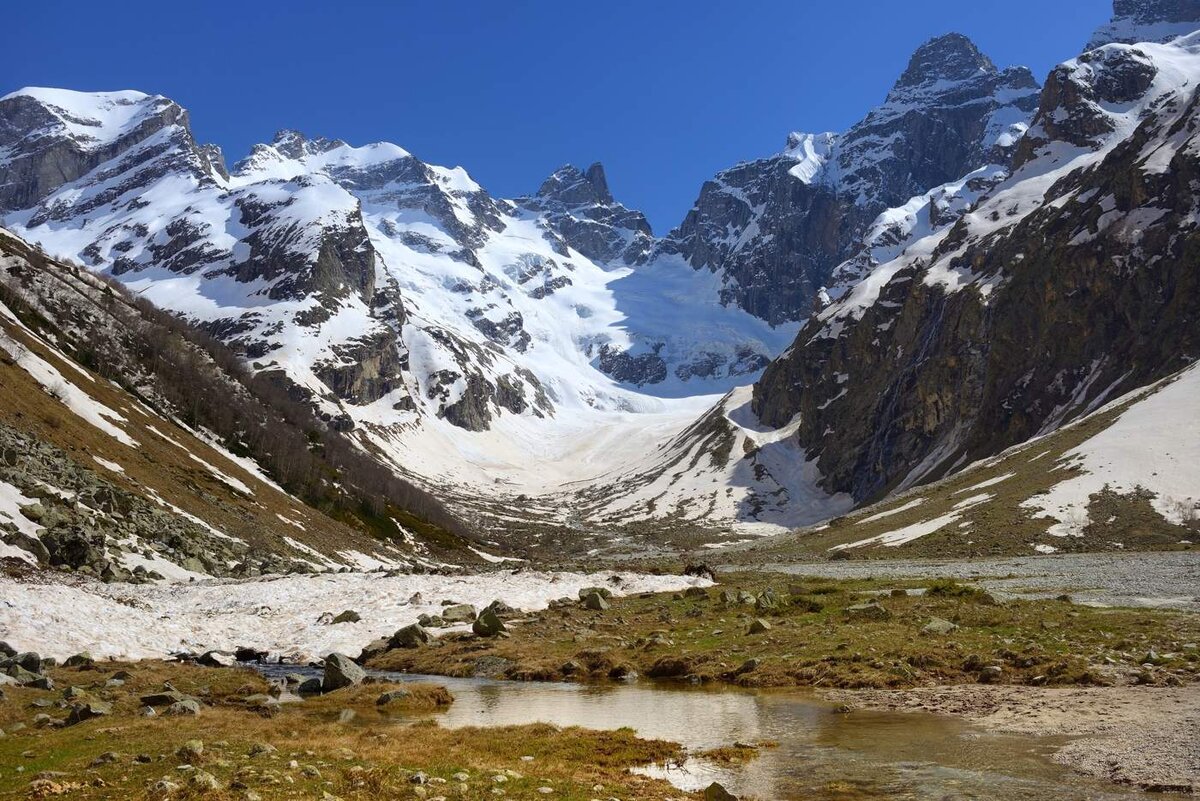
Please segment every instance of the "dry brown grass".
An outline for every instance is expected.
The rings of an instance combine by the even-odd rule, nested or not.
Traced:
[[[60,729],[34,727],[32,700],[58,698],[62,693],[10,688],[0,706],[0,726],[10,728],[19,720],[29,727],[0,740],[0,797],[36,797],[31,781],[42,771],[61,772],[49,780],[60,789],[69,786],[71,799],[198,799],[232,801],[251,789],[264,799],[319,798],[326,792],[344,799],[416,799],[412,777],[418,770],[429,776],[429,796],[490,797],[492,787],[503,787],[508,798],[544,798],[537,788],[552,786],[555,798],[582,799],[594,797],[593,785],[604,785],[604,794],[642,800],[680,794],[662,782],[627,774],[628,766],[679,758],[680,748],[668,742],[641,740],[630,730],[603,732],[538,724],[493,729],[440,727],[429,711],[444,704],[450,695],[441,687],[405,684],[409,698],[390,705],[385,714],[375,709],[374,699],[393,685],[373,684],[286,706],[270,717],[245,708],[241,699],[266,685],[251,671],[200,668],[161,663],[111,664],[92,670],[52,669],[58,686],[81,685],[115,704],[112,716]],[[163,680],[186,693],[201,694],[210,705],[197,717],[138,717],[140,694],[161,688]],[[175,750],[193,738],[205,743],[201,757],[187,761],[218,779],[220,790],[202,791],[190,785]],[[132,674],[124,687],[105,688],[102,681],[119,668]],[[154,787],[163,778],[179,786],[170,793]],[[106,751],[119,755],[112,763],[92,764]],[[351,721],[341,722],[337,714],[346,708],[358,712]],[[264,743],[276,750],[250,755]],[[54,718],[66,715],[62,709],[48,708]],[[455,776],[467,773],[464,789]],[[39,792],[54,792],[48,783]]]
[[[1141,661],[1149,650],[1172,655],[1143,680],[1162,683],[1195,681],[1200,670],[1200,654],[1181,645],[1200,639],[1200,616],[1181,612],[1091,608],[1060,601],[1012,601],[998,605],[986,594],[948,582],[835,581],[748,574],[726,578],[727,587],[758,592],[771,585],[784,601],[778,609],[762,612],[751,606],[721,603],[715,588],[703,599],[659,595],[616,599],[608,612],[593,612],[577,607],[545,611],[510,627],[511,637],[491,641],[466,635],[448,635],[432,646],[391,651],[371,663],[376,668],[469,677],[481,657],[509,659],[508,678],[547,680],[602,680],[620,677],[632,671],[644,676],[765,686],[905,688],[919,685],[976,682],[986,666],[1002,666],[1001,682],[1053,685],[1099,683],[1122,679],[1141,670]],[[891,617],[886,620],[852,619],[846,608],[866,601],[869,593],[882,593],[880,601]],[[960,629],[948,635],[923,635],[922,628],[934,617],[956,622]],[[891,588],[927,586],[935,590],[928,594],[890,595]],[[760,616],[772,626],[766,633],[749,634],[749,624]]]

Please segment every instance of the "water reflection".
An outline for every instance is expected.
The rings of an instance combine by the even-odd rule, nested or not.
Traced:
[[[765,799],[977,799],[981,801],[1114,801],[1142,796],[1138,793],[1077,776],[1048,759],[1058,741],[1046,738],[996,736],[982,733],[952,718],[923,714],[853,712],[847,716],[801,692],[756,692],[733,689],[690,689],[644,682],[626,685],[587,685],[511,682],[388,674],[388,679],[430,681],[445,685],[456,697],[452,707],[433,716],[445,727],[514,725],[535,722],[600,729],[633,728],[643,737],[676,741],[695,752],[741,743],[776,742],[776,747],[762,749],[759,758],[743,765],[727,765],[693,757],[681,765],[648,767],[637,772],[663,778],[688,791],[718,780],[736,794]]]

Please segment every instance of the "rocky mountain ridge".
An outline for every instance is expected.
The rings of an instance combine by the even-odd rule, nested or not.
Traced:
[[[860,239],[880,213],[987,164],[1006,164],[1036,107],[1038,84],[1028,69],[1017,67],[1000,70],[964,36],[951,34],[934,39],[919,48],[883,102],[844,134],[792,134],[785,151],[771,158],[736,165],[707,182],[687,219],[662,242],[659,253],[678,256],[698,270],[708,270],[720,276],[722,302],[734,303],[773,323],[802,320],[820,303],[820,290],[828,284],[836,267],[861,249]]]
[[[1120,394],[1180,370],[1198,353],[1195,271],[1190,268],[1196,230],[1196,195],[1187,187],[1195,171],[1196,99],[1200,44],[1191,35],[1167,44],[1107,45],[1057,67],[1047,81],[1033,125],[1015,155],[1012,176],[988,189],[951,223],[908,241],[896,257],[874,268],[840,300],[810,319],[787,355],[773,364],[755,386],[754,408],[764,422],[779,426],[799,418],[798,438],[807,453],[818,460],[826,489],[846,491],[861,501],[925,481],[1058,426]]]

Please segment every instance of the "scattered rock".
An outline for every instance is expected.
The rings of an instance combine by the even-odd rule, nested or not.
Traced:
[[[765,620],[761,618],[756,618],[750,625],[747,633],[752,635],[764,633],[772,629],[771,625]]]
[[[863,604],[848,606],[845,611],[848,618],[852,620],[874,620],[878,621],[889,620],[892,614],[875,600],[873,599]]]
[[[505,625],[494,610],[487,609],[472,623],[472,630],[477,636],[484,637],[491,637],[496,636],[507,630]]]
[[[456,604],[447,606],[442,610],[441,617],[447,623],[452,624],[472,622],[478,617],[475,607],[469,604]]]
[[[64,663],[64,667],[73,668],[86,668],[94,666],[94,660],[90,653],[86,652],[82,652],[67,658]]]
[[[944,635],[952,633],[959,629],[958,625],[950,621],[940,618],[934,617],[921,629],[921,633],[927,635]]]
[[[356,611],[347,609],[343,611],[331,619],[331,624],[356,623],[361,621],[361,617]]]
[[[206,652],[197,659],[198,664],[208,667],[231,667],[235,665],[237,661],[233,653],[225,651],[212,650]]]
[[[411,624],[395,632],[392,636],[389,644],[391,648],[413,648],[428,644],[431,640],[431,636],[420,624]]]
[[[187,741],[176,750],[175,755],[182,760],[191,763],[197,762],[202,758],[204,751],[204,744],[202,740],[196,739],[192,739]]]
[[[95,718],[110,715],[112,711],[112,705],[106,702],[95,700],[74,704],[67,719],[68,725],[74,725]]]
[[[603,611],[610,608],[607,598],[602,594],[598,592],[591,592],[582,598],[583,606],[587,609],[595,611]]]
[[[719,783],[713,782],[704,790],[704,801],[738,801],[737,797],[730,793]]]
[[[188,698],[172,703],[168,708],[166,714],[174,716],[196,716],[200,714],[201,710],[200,702],[194,699]]]
[[[322,683],[321,679],[313,677],[305,680],[296,687],[296,692],[301,695],[313,695],[322,693]]]
[[[386,691],[379,696],[376,701],[376,706],[386,706],[392,702],[404,700],[410,696],[409,690],[403,689],[395,689],[397,690]]]
[[[323,679],[321,684],[323,692],[330,692],[341,688],[360,684],[366,676],[365,671],[348,656],[338,653],[332,653],[325,658]]]

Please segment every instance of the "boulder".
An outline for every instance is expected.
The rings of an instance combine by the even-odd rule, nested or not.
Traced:
[[[86,652],[82,652],[67,658],[64,663],[64,667],[86,668],[94,666],[94,660],[90,653]]]
[[[432,636],[419,624],[412,624],[396,631],[392,636],[389,642],[390,648],[415,648],[430,642]]]
[[[496,599],[487,606],[484,611],[491,611],[500,616],[514,615],[519,611],[510,606],[502,600]]]
[[[269,655],[267,651],[257,649],[250,647],[239,647],[234,652],[234,657],[237,662],[252,662],[261,663],[265,662]]]
[[[847,617],[853,620],[873,620],[878,621],[889,620],[892,614],[885,608],[879,604],[879,602],[873,599],[867,603],[849,606],[845,610]]]
[[[699,587],[691,587],[684,591],[684,597],[690,598],[707,599],[708,597],[708,592],[705,588]]]
[[[595,611],[602,611],[607,610],[610,606],[606,597],[602,594],[598,592],[592,592],[583,597],[582,601],[584,608]]]
[[[599,594],[606,600],[612,599],[612,592],[606,588],[602,587],[588,587],[579,590],[578,595],[579,600],[585,601],[587,597],[593,594]]]
[[[441,614],[442,619],[446,622],[452,624],[473,622],[478,617],[475,607],[469,604],[457,604],[444,607]]]
[[[15,655],[9,660],[9,664],[19,666],[32,673],[41,673],[44,665],[43,661],[37,652],[23,652]]]
[[[96,700],[92,700],[73,705],[67,719],[68,725],[74,725],[95,718],[110,715],[112,711],[112,705],[106,702]]]
[[[714,782],[704,790],[704,801],[738,801],[737,797],[730,793],[720,783]]]
[[[322,682],[322,692],[329,692],[346,687],[360,684],[366,677],[365,671],[348,656],[338,653],[330,653],[325,660]]]
[[[172,704],[168,707],[166,714],[176,716],[195,716],[200,714],[201,710],[201,705],[198,700],[191,698],[187,698]]]
[[[502,632],[506,631],[506,627],[495,612],[489,609],[484,611],[474,622],[472,626],[472,630],[477,636],[486,637],[497,636]]]
[[[305,680],[298,685],[296,689],[297,693],[303,695],[314,695],[322,692],[322,680],[314,677]]]
[[[361,617],[356,611],[347,609],[343,611],[331,619],[331,624],[356,623],[361,621]]]
[[[958,630],[959,626],[953,622],[940,618],[934,617],[921,629],[921,633],[925,635],[946,635]]]
[[[761,618],[756,618],[750,625],[747,633],[752,635],[755,634],[765,633],[771,629],[771,625],[765,620]]]
[[[779,608],[780,604],[780,600],[773,588],[768,587],[758,596],[755,602],[756,609],[760,612],[772,611]]]
[[[17,655],[18,651],[5,641],[0,641],[0,658],[10,658]]]
[[[390,648],[391,637],[382,637],[370,643],[363,648],[356,660],[360,664],[365,664],[370,660],[387,652]]]
[[[235,665],[237,661],[233,653],[224,651],[212,650],[204,653],[197,660],[198,664],[209,667],[231,667]]]
[[[187,699],[187,696],[175,690],[166,690],[142,696],[140,700],[143,705],[152,707],[163,706],[167,706]]]

